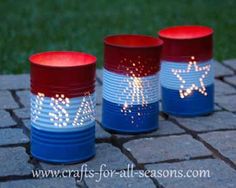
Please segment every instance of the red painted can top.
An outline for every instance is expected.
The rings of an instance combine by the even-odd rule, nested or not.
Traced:
[[[42,93],[46,96],[51,97],[55,96],[57,94],[64,94],[65,96],[70,98],[75,97],[83,96],[89,93],[94,93],[95,83],[96,61],[96,57],[86,53],[69,51],[51,51],[49,52],[44,52],[32,55],[29,59],[31,67],[31,92],[35,94]]]
[[[213,55],[213,29],[209,27],[203,26],[199,26],[195,25],[191,26],[186,25],[188,26],[179,26],[169,27],[161,30],[158,34],[159,36],[164,42],[162,54],[162,59],[164,60],[178,62],[187,62],[189,61],[191,57],[193,57],[198,61],[205,61],[211,59]]]
[[[157,72],[160,70],[160,60],[162,45],[163,44],[162,40],[149,36],[143,35],[125,34],[120,35],[113,35],[105,37],[104,42],[104,67],[108,70],[119,74],[123,74],[129,76],[141,77],[155,74]]]

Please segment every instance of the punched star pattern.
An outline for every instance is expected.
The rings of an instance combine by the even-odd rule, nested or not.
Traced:
[[[194,56],[192,56],[190,61],[189,62],[186,70],[177,69],[173,69],[171,70],[173,74],[177,77],[180,82],[181,82],[180,85],[179,93],[181,98],[184,98],[192,94],[194,92],[192,91],[197,91],[201,93],[202,95],[207,96],[206,88],[203,81],[206,77],[211,69],[211,65],[199,66],[198,66]],[[197,83],[192,83],[190,87],[186,87],[185,84],[186,84],[186,80],[181,75],[187,74],[191,74],[191,71],[200,72],[202,72],[202,74],[199,78],[200,87],[195,84]]]

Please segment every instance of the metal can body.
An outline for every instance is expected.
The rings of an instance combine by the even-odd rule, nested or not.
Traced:
[[[95,155],[95,92],[94,88],[95,82],[96,58],[88,54],[77,52],[45,52],[30,56],[31,68],[31,152],[33,156],[43,161],[59,163],[73,163],[86,160]]]
[[[213,43],[212,39],[213,31],[212,29],[204,26],[177,26],[164,29],[159,32],[159,37],[164,41],[160,78],[161,87],[162,107],[163,111],[168,114],[178,116],[187,116],[187,117],[203,115],[213,112],[214,108],[214,62],[212,58],[213,54]]]
[[[102,123],[104,128],[110,131],[121,133],[140,133],[152,131],[158,128],[159,100],[159,90],[158,85],[159,79],[160,57],[162,42],[161,40],[151,37],[142,35],[115,35],[106,37],[104,42],[105,44],[105,51],[104,58],[105,62],[104,66],[103,85],[103,100]]]

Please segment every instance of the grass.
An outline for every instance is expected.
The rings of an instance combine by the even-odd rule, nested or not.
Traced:
[[[29,64],[27,60],[29,55],[40,51],[57,50],[71,50],[87,52],[98,56],[98,67],[101,67],[103,63],[103,37],[109,34],[128,33],[135,33],[146,34],[156,36],[156,32],[162,28],[173,25],[190,24],[198,24],[207,25],[213,27],[215,31],[215,59],[220,60],[236,57],[236,21],[235,0],[196,0],[192,1],[188,0],[144,0],[112,0],[99,0],[95,1],[89,0],[85,1],[73,0],[59,0],[55,1],[51,0],[1,0],[0,5],[0,16],[1,20],[0,27],[0,74],[29,72]]]

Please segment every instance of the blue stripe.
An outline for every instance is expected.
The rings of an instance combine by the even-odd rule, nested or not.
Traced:
[[[41,160],[49,162],[62,163],[73,163],[83,161],[90,158],[95,155],[95,121],[90,128],[82,130],[70,132],[56,132],[41,130],[36,128],[32,125],[31,132],[31,152],[33,156]]]
[[[108,130],[125,133],[137,133],[148,132],[154,130],[158,128],[159,103],[157,102],[148,105],[144,107],[140,105],[138,105],[128,106],[126,111],[124,113],[123,106],[118,104],[112,103],[104,99],[103,98],[103,102],[102,123],[103,127]]]
[[[184,99],[180,98],[179,91],[175,90],[173,90],[163,87],[161,88],[162,98],[162,108],[164,112],[171,115],[180,116],[195,116],[207,114],[213,112],[214,106],[214,84],[213,84],[206,87],[207,96],[205,96],[198,92],[194,92],[192,95],[185,98]]]

